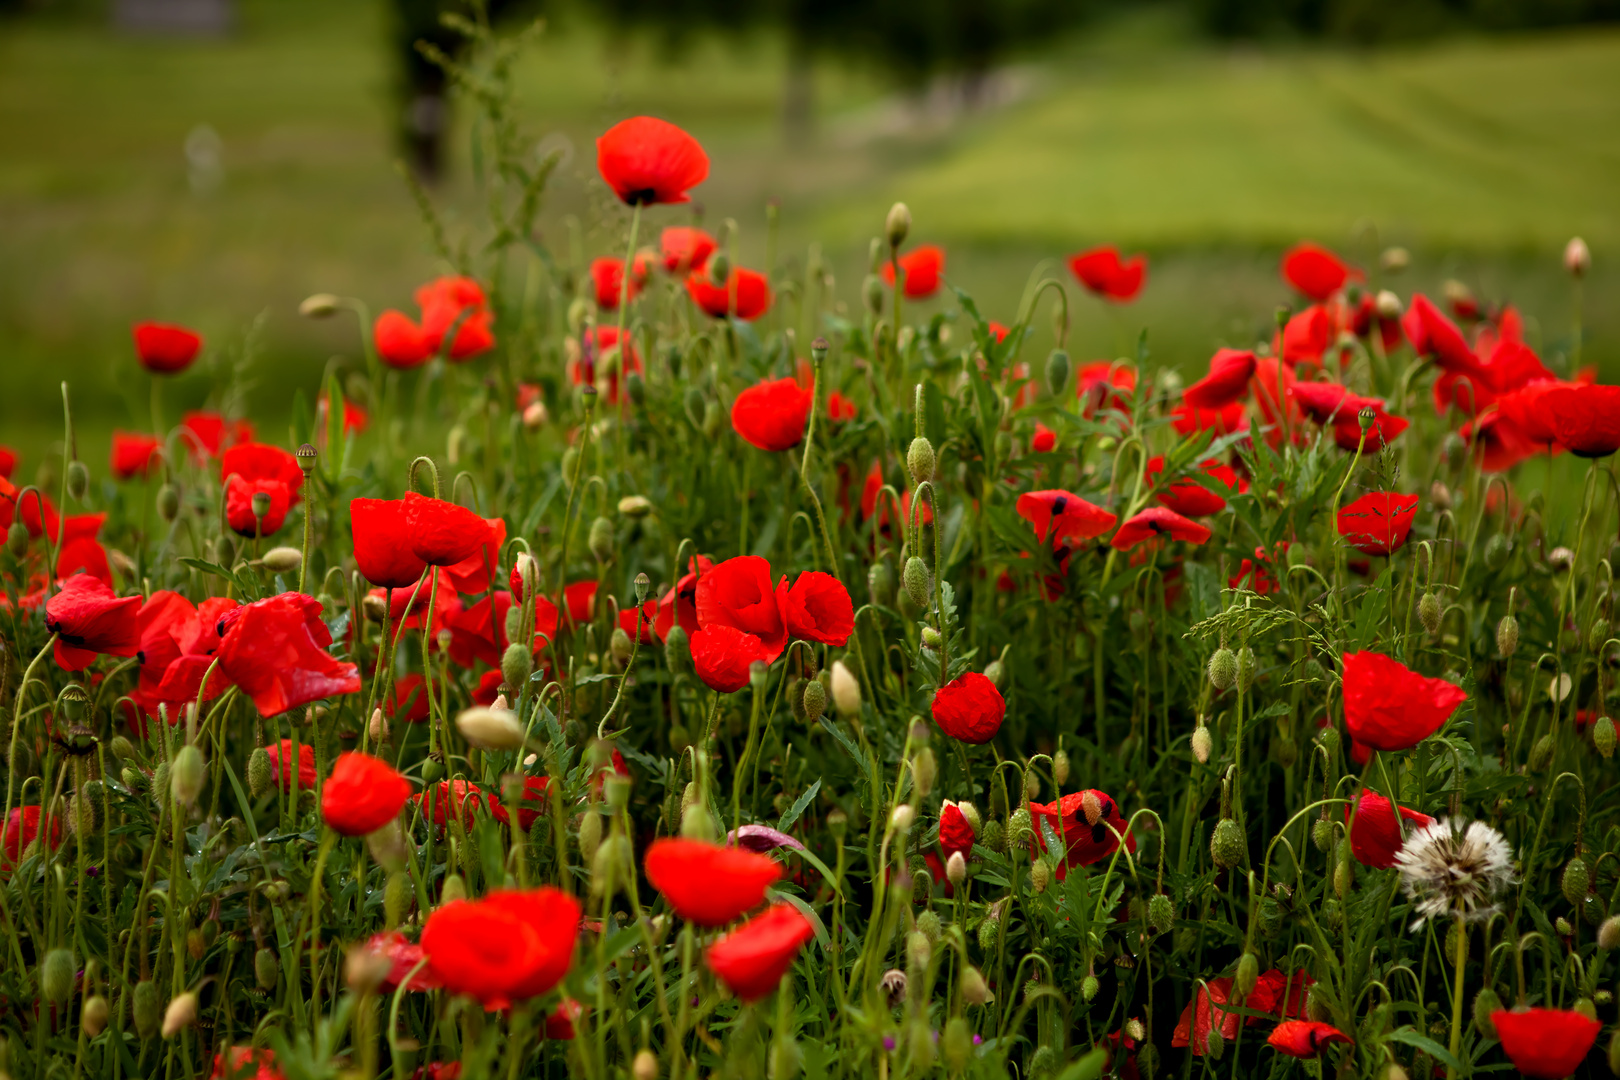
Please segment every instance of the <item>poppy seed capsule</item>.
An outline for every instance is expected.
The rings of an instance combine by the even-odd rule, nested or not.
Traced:
[[[68,494],[76,500],[82,500],[87,492],[89,484],[89,475],[87,467],[82,461],[74,460],[68,464],[66,476],[66,483]]]
[[[1438,598],[1433,592],[1425,592],[1420,598],[1418,606],[1418,613],[1420,621],[1425,631],[1432,636],[1437,633],[1440,627],[1442,615],[1442,608]]]
[[[189,808],[201,793],[206,773],[205,766],[200,749],[194,744],[186,744],[177,754],[171,767],[171,793],[177,802]]]
[[[1606,759],[1612,758],[1616,744],[1616,732],[1613,720],[1605,714],[1594,724],[1592,735],[1595,748]]]
[[[67,949],[58,948],[47,951],[41,966],[41,991],[45,999],[54,1005],[60,1006],[66,1003],[72,992],[75,972],[75,964],[72,952]]]
[[[250,502],[252,514],[256,521],[261,521],[269,513],[272,503],[271,494],[265,491],[257,491],[252,496]]]
[[[1213,860],[1220,869],[1230,869],[1239,865],[1245,860],[1247,851],[1246,837],[1242,829],[1234,819],[1226,818],[1218,823],[1212,834],[1210,850]]]
[[[151,980],[142,980],[136,984],[133,994],[133,1017],[137,1033],[143,1039],[149,1039],[156,1035],[162,1020],[163,1007],[158,988]]]
[[[912,440],[907,452],[907,465],[915,486],[929,482],[933,479],[937,463],[935,452],[931,442],[924,436],[918,436]]]
[[[255,951],[254,962],[255,979],[260,989],[269,992],[275,989],[279,981],[279,959],[274,950],[263,947]]]
[[[171,523],[178,517],[180,502],[178,491],[172,484],[166,483],[160,487],[156,496],[156,505],[160,518],[166,523]]]
[[[927,609],[929,596],[929,574],[927,566],[919,556],[912,556],[906,562],[902,577],[906,594],[917,607]]]
[[[1231,687],[1236,680],[1238,672],[1237,656],[1228,648],[1222,645],[1211,655],[1208,665],[1208,675],[1212,686],[1218,691],[1222,692]]]
[[[1247,693],[1253,683],[1257,669],[1256,658],[1253,649],[1246,645],[1236,652],[1236,662],[1235,683],[1239,693]]]
[[[1571,859],[1564,869],[1560,881],[1560,888],[1566,900],[1573,905],[1579,906],[1586,896],[1591,882],[1590,873],[1584,859],[1578,855]]]
[[[26,554],[29,541],[29,536],[26,528],[21,521],[13,521],[7,531],[6,543],[8,552],[15,558],[20,559]]]
[[[1045,373],[1048,390],[1053,397],[1061,396],[1069,382],[1072,366],[1068,353],[1062,349],[1053,349],[1046,360]]]
[[[1529,755],[1528,763],[1531,770],[1535,772],[1541,772],[1546,771],[1551,761],[1555,747],[1552,736],[1549,732],[1539,738],[1533,746]]]
[[[614,539],[612,525],[608,519],[598,516],[591,521],[588,537],[588,548],[597,561],[605,563],[610,560],[614,552]]]
[[[273,573],[284,574],[297,570],[302,562],[302,553],[298,548],[287,546],[278,546],[267,551],[261,558],[261,562],[265,569]]]

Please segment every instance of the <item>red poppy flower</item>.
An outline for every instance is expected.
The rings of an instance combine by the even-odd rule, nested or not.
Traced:
[[[546,796],[549,789],[549,776],[525,776],[523,782],[523,789],[518,798],[519,827],[525,832],[529,831],[537,820],[547,811],[548,804]],[[492,816],[503,825],[510,825],[510,813],[497,792],[489,792],[488,804]],[[498,671],[488,674],[499,675]]]
[[[221,670],[253,703],[266,718],[321,698],[358,692],[361,684],[356,664],[339,661],[327,651],[332,639],[319,618],[320,602],[297,593],[284,593],[248,604],[232,611],[217,654]]]
[[[254,428],[247,420],[228,421],[219,413],[207,411],[193,411],[185,413],[181,425],[181,434],[189,449],[194,462],[200,465],[219,454],[227,445],[233,446],[252,441]]]
[[[782,451],[797,445],[802,440],[806,423],[813,401],[811,392],[801,388],[791,377],[759,383],[739,393],[730,412],[733,428],[743,439],[759,449],[770,451]]]
[[[1332,252],[1311,242],[1302,242],[1285,253],[1281,263],[1281,275],[1296,290],[1315,301],[1324,301],[1343,288],[1351,273],[1350,268]]]
[[[1620,448],[1620,386],[1586,384],[1561,386],[1545,392],[1542,400],[1546,415],[1550,418],[1559,443],[1578,456],[1593,459],[1607,457]]]
[[[684,275],[704,267],[709,257],[717,248],[717,241],[701,228],[682,226],[673,226],[664,228],[660,238],[660,247],[665,269],[673,275]]]
[[[1220,1007],[1227,1004],[1231,995],[1232,978],[1222,977],[1200,984],[1194,1000],[1186,1006],[1173,1033],[1171,1046],[1177,1048],[1188,1047],[1196,1057],[1206,1054],[1210,1031],[1217,1027],[1227,1043],[1236,1038],[1241,1018],[1240,1014]]]
[[[1209,488],[1189,478],[1174,482],[1156,496],[1159,502],[1184,517],[1201,517],[1217,513],[1226,507],[1226,499]],[[1231,468],[1212,459],[1203,462],[1200,469],[1234,491],[1247,490],[1247,485]],[[1164,457],[1160,455],[1149,460],[1146,470],[1147,478],[1155,483],[1164,469]]]
[[[641,644],[648,645],[656,643],[657,639],[654,628],[656,624],[658,612],[658,602],[654,600],[646,600],[639,616],[633,602],[621,608],[618,615],[618,624],[632,639],[639,638]]]
[[[407,989],[413,991],[424,991],[439,988],[441,984],[428,965],[416,970],[426,956],[420,945],[411,943],[400,931],[385,931],[377,933],[355,948],[370,958],[385,960],[389,963],[389,970],[382,980],[381,989],[390,991],[409,981]],[[445,1076],[441,1071],[439,1077]]]
[[[854,628],[854,610],[850,595],[840,580],[832,575],[817,571],[807,571],[800,574],[786,594],[782,607],[790,635],[795,638],[841,647],[846,643]]]
[[[1541,448],[1504,412],[1492,411],[1479,416],[1459,429],[1460,437],[1471,446],[1482,470],[1488,473],[1503,472],[1524,460],[1535,455]]]
[[[1271,969],[1260,974],[1253,990],[1243,1003],[1250,1009],[1271,1014],[1281,1020],[1303,1018],[1310,988],[1315,981],[1303,970],[1297,970],[1291,978],[1279,970]],[[1247,1026],[1254,1026],[1262,1022],[1261,1018],[1251,1016],[1246,1019]]]
[[[149,476],[153,466],[162,462],[162,440],[155,436],[133,434],[115,430],[112,437],[110,468],[115,477],[122,480]]]
[[[1279,446],[1283,433],[1280,429],[1283,425],[1285,413],[1288,425],[1296,429],[1301,426],[1302,420],[1290,391],[1296,380],[1293,369],[1276,358],[1268,357],[1257,358],[1254,374],[1249,387],[1264,423],[1275,429],[1267,434],[1273,446]],[[1296,443],[1302,444],[1299,432],[1295,430]]]
[[[8,869],[17,863],[30,844],[40,835],[42,812],[39,806],[14,807],[0,832],[0,869]],[[60,816],[48,816],[49,830],[46,843],[52,849],[59,847],[62,839],[62,822]]]
[[[719,940],[707,950],[706,959],[709,967],[739,999],[749,1003],[765,996],[778,986],[802,947],[814,934],[812,926],[796,907],[780,902]]]
[[[938,831],[940,848],[946,858],[953,854],[960,853],[966,858],[971,856],[971,852],[976,836],[972,826],[957,804],[949,800],[944,800],[941,808]]]
[[[423,675],[414,672],[399,677],[394,684],[392,694],[384,700],[382,707],[387,717],[401,719],[409,723],[420,723],[429,719],[431,711]],[[497,680],[500,674],[496,671]]]
[[[1272,568],[1273,560],[1264,547],[1256,546],[1252,560],[1246,557],[1242,559],[1236,574],[1229,578],[1229,587],[1235,588],[1245,587],[1260,595],[1270,595],[1276,591],[1277,581]],[[1285,541],[1279,546],[1285,550],[1288,546]]]
[[[143,322],[135,325],[133,331],[136,353],[141,365],[154,374],[173,374],[185,370],[196,359],[202,344],[201,336],[182,326],[152,322]]]
[[[681,577],[674,588],[666,591],[659,599],[655,632],[661,641],[666,639],[671,628],[677,624],[690,635],[699,628],[695,602],[697,582],[700,574],[707,573],[713,566],[713,561],[706,556],[698,555],[689,560],[687,573]]]
[[[588,270],[594,286],[596,303],[602,310],[617,310],[624,285],[624,259],[613,257],[598,257],[591,262]],[[628,296],[632,300],[639,294],[651,273],[651,259],[645,255],[637,255],[633,262],[634,270],[629,281]]]
[[[547,1015],[544,1026],[544,1035],[546,1039],[567,1041],[576,1038],[575,1024],[585,1013],[585,1006],[573,998],[564,998],[551,1013]]]
[[[1409,427],[1409,421],[1402,417],[1391,415],[1384,411],[1384,405],[1380,402],[1372,406],[1374,414],[1372,424],[1363,432],[1358,415],[1342,416],[1333,424],[1334,441],[1341,450],[1355,451],[1359,447],[1363,453],[1373,453],[1381,450]]]
[[[459,593],[474,594],[484,592],[490,588],[496,572],[500,551],[506,540],[507,528],[505,520],[501,518],[483,518],[486,529],[484,541],[478,549],[461,561],[444,567],[444,574],[451,586]]]
[[[733,267],[724,285],[711,284],[706,273],[695,271],[686,278],[685,286],[692,301],[709,316],[720,319],[729,315],[744,321],[752,321],[767,311],[771,302],[771,293],[768,280],[763,274],[749,269]]]
[[[785,576],[773,589],[769,561],[759,556],[741,556],[718,563],[698,580],[695,596],[695,609],[699,625],[705,630],[720,626],[729,626],[756,637],[761,644],[766,663],[774,662],[786,646],[789,630],[784,612],[788,590]]]
[[[1448,318],[1423,294],[1415,294],[1402,318],[1402,326],[1416,353],[1420,356],[1432,357],[1437,365],[1446,371],[1478,377],[1482,375],[1479,362],[1457,326]]]
[[[1037,420],[1031,442],[1031,448],[1034,453],[1044,454],[1052,452],[1056,445],[1057,437],[1054,431]]]
[[[989,678],[977,672],[969,671],[937,689],[932,700],[931,714],[935,722],[945,734],[964,743],[981,744],[992,741],[1005,717],[1005,702],[1000,692]]]
[[[749,684],[752,664],[756,662],[769,663],[770,659],[758,637],[728,625],[718,624],[702,628],[690,636],[690,647],[695,673],[706,686],[721,693],[735,693]]]
[[[1293,315],[1273,340],[1273,350],[1283,362],[1291,367],[1300,364],[1320,365],[1338,337],[1338,329],[1332,314],[1325,305],[1314,304]]]
[[[278,447],[256,443],[241,443],[226,450],[221,458],[221,476],[225,483],[227,522],[233,530],[246,537],[270,536],[281,528],[291,507],[298,504],[304,475],[294,455]],[[253,498],[261,493],[269,496],[269,507],[261,518],[254,513]]]
[[[629,205],[675,204],[690,202],[689,189],[702,183],[709,174],[709,159],[697,140],[677,126],[653,117],[641,116],[619,122],[597,139],[599,173],[620,200]]]
[[[1072,256],[1068,261],[1071,271],[1084,287],[1094,294],[1116,302],[1128,302],[1138,294],[1144,283],[1146,271],[1146,257],[1140,254],[1123,261],[1118,249],[1110,244]]]
[[[1081,410],[1088,419],[1099,409],[1105,408],[1129,412],[1129,400],[1137,385],[1136,371],[1131,365],[1110,361],[1094,361],[1081,366],[1076,374],[1076,396],[1085,402]]]
[[[1220,348],[1211,359],[1208,374],[1183,392],[1183,403],[1199,409],[1216,410],[1239,400],[1248,389],[1248,384],[1256,369],[1257,359],[1252,351]]]
[[[293,769],[283,767],[283,762],[293,758],[293,744],[291,739],[283,739],[264,748],[267,752],[272,766],[272,782],[284,791],[291,791],[293,783]],[[301,790],[313,790],[316,782],[316,766],[313,746],[307,743],[300,743],[297,754],[297,783]]]
[[[369,426],[369,415],[360,405],[343,398],[342,403],[341,432],[344,436],[363,433]],[[316,439],[324,447],[327,439],[327,421],[330,414],[329,396],[324,393],[318,397],[316,404]]]
[[[606,366],[605,374],[598,378],[598,366],[612,354],[616,354],[620,330],[615,326],[598,326],[584,330],[580,339],[580,359],[568,361],[567,372],[571,385],[594,385],[608,405],[618,405],[621,399],[621,365],[616,362]],[[625,336],[630,339],[628,370],[638,373],[644,372],[642,359],[628,330]]]
[[[18,454],[13,448],[0,444],[0,479],[9,479],[14,472],[18,459]]]
[[[1560,1080],[1573,1074],[1585,1060],[1601,1030],[1602,1024],[1573,1010],[1534,1008],[1514,1011],[1498,1010],[1490,1016],[1504,1051],[1522,1075],[1542,1080]]]
[[[217,1053],[213,1060],[213,1069],[210,1080],[286,1080],[285,1075],[277,1063],[274,1051],[269,1048],[257,1048],[249,1046],[232,1046],[225,1052]]]
[[[452,781],[438,781],[409,799],[418,805],[425,819],[442,828],[451,820],[459,821],[465,827],[471,827],[474,815],[485,802],[485,794],[476,784],[459,779]]]
[[[355,561],[362,575],[376,587],[397,589],[412,587],[426,570],[426,563],[413,552],[403,500],[355,498],[350,505]]]
[[[930,296],[939,289],[946,256],[943,249],[935,245],[923,245],[899,258],[897,263],[904,275],[904,295],[911,299],[922,299]],[[891,289],[895,283],[894,262],[884,263],[882,270],[882,279]]]
[[[1354,740],[1372,749],[1390,752],[1413,748],[1441,728],[1467,696],[1462,689],[1442,679],[1424,677],[1385,655],[1372,652],[1357,652],[1343,655],[1343,698],[1347,731]]]
[[[403,498],[405,524],[412,552],[428,565],[447,567],[462,562],[481,550],[489,537],[488,522],[472,511],[453,503],[408,491]]]
[[[1072,542],[1077,544],[1100,536],[1114,526],[1118,519],[1117,515],[1063,490],[1030,491],[1020,495],[1016,503],[1016,513],[1031,524],[1038,542],[1044,544],[1050,539],[1054,547]]]
[[[1561,452],[1564,448],[1558,445],[1558,434],[1549,406],[1548,393],[1568,385],[1555,380],[1542,380],[1529,383],[1503,394],[1496,402],[1499,412],[1531,442],[1552,452]]]
[[[1172,411],[1172,425],[1178,434],[1185,436],[1206,430],[1212,430],[1218,435],[1230,434],[1247,429],[1249,425],[1244,407],[1239,401],[1216,409],[1198,408],[1184,403],[1177,405]]]
[[[1414,520],[1419,500],[1417,494],[1405,495],[1389,492],[1371,492],[1339,510],[1337,517],[1337,530],[1352,547],[1364,554],[1386,557],[1405,544]]]
[[[60,589],[45,602],[45,627],[58,636],[54,651],[57,662],[64,670],[77,671],[86,667],[100,654],[128,657],[135,656],[140,647],[139,614],[143,599],[140,595],[118,598],[107,584],[88,574],[76,574],[63,581]]]
[[[1309,1058],[1317,1056],[1325,1046],[1337,1042],[1352,1044],[1353,1040],[1330,1024],[1306,1020],[1285,1020],[1277,1025],[1267,1039],[1269,1045],[1283,1053],[1296,1058]]]
[[[556,888],[541,887],[530,891],[495,890],[479,901],[455,900],[434,910],[425,924],[420,942],[434,973],[447,991],[476,997],[490,1011],[546,994],[561,981],[571,966],[582,912],[577,900]]]
[[[1198,545],[1205,543],[1212,534],[1210,529],[1164,506],[1145,508],[1121,525],[1110,542],[1116,550],[1127,551],[1145,540],[1167,537],[1173,540],[1182,540]]]
[[[1058,865],[1058,878],[1064,879],[1068,867],[1090,865],[1112,855],[1119,845],[1119,836],[1124,836],[1128,852],[1136,851],[1136,842],[1116,802],[1103,791],[1089,790],[1069,794],[1050,804],[1031,803],[1029,807],[1035,829],[1032,852],[1045,845],[1045,829],[1049,828],[1065,845],[1065,855]],[[1091,806],[1097,817],[1094,822],[1088,814],[1087,796],[1091,796]]]
[[[830,393],[827,404],[827,413],[829,421],[833,423],[842,423],[854,419],[858,413],[858,408],[855,403],[835,389]]]
[[[1361,792],[1351,823],[1352,807],[1345,807],[1345,818],[1351,829],[1350,837],[1352,855],[1360,862],[1375,869],[1386,869],[1395,866],[1396,856],[1403,846],[1402,831],[1397,822],[1390,800],[1370,790]],[[1422,828],[1432,823],[1433,817],[1400,806],[1400,817],[1411,823],[1408,828]]]
[[[563,606],[566,611],[570,626],[578,625],[590,622],[594,618],[595,604],[595,597],[598,587],[598,582],[591,580],[570,583],[564,587]]]
[[[362,836],[377,831],[396,818],[411,794],[408,781],[386,762],[366,754],[350,751],[339,756],[322,790],[321,807],[323,819],[335,831],[344,836]]]
[[[770,857],[737,847],[724,847],[697,840],[664,838],[655,841],[644,856],[647,877],[680,917],[703,927],[716,927],[728,924],[763,902],[766,889],[782,877],[781,867]]]
[[[398,310],[388,309],[379,314],[373,325],[373,339],[380,361],[396,370],[408,370],[426,363],[436,351],[422,327],[408,316]]]
[[[498,668],[507,645],[506,626],[508,613],[517,601],[507,590],[496,590],[470,606],[451,611],[446,615],[443,625],[451,631],[450,657],[458,665],[470,668],[477,660]],[[536,655],[555,637],[555,608],[547,602],[538,600],[536,610],[536,634],[530,645]]]
[[[1335,424],[1344,419],[1355,421],[1362,406],[1382,407],[1382,400],[1354,394],[1338,382],[1296,382],[1288,388],[1289,395],[1305,414],[1318,424]]]
[[[481,286],[471,278],[448,276],[439,278],[417,289],[414,296],[422,312],[422,330],[431,356],[442,351],[444,337],[453,326],[459,325],[449,350],[449,361],[464,362],[488,350],[496,344],[491,329],[493,317]]]

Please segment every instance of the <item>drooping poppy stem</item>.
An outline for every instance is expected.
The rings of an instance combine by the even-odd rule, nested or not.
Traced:
[[[627,393],[622,392],[624,382],[629,373],[629,358],[632,354],[626,335],[627,310],[631,295],[630,290],[631,277],[634,272],[634,262],[642,205],[639,200],[633,203],[628,246],[621,274],[616,345],[618,352],[618,373],[615,385],[619,386],[621,390],[617,395],[620,427],[620,447],[621,461],[628,451],[622,431]]]

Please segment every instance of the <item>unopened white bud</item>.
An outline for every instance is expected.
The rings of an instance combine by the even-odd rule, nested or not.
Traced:
[[[456,719],[457,728],[472,746],[488,750],[511,750],[520,748],[524,741],[524,729],[512,712],[502,709],[475,707],[461,712]]]
[[[390,731],[388,722],[380,708],[375,708],[368,724],[368,735],[373,742],[380,743],[387,741]]]
[[[842,660],[834,661],[831,667],[831,694],[836,709],[839,715],[846,718],[860,714],[861,705],[861,693],[858,681]]]
[[[891,813],[890,824],[894,830],[902,833],[909,832],[915,820],[915,812],[912,807],[906,804],[900,804],[895,807]]]
[[[1591,261],[1591,256],[1589,248],[1583,239],[1577,236],[1573,238],[1568,242],[1564,251],[1563,260],[1566,271],[1576,278],[1584,277],[1590,267]]]
[[[967,878],[967,862],[962,852],[958,851],[951,853],[946,863],[945,870],[946,877],[953,887],[961,887]]]
[[[161,1029],[163,1038],[170,1038],[195,1021],[198,1009],[198,999],[195,993],[187,992],[179,995],[170,1001],[165,1012]]]

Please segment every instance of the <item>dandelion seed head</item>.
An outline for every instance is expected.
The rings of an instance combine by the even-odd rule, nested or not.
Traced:
[[[1429,919],[1450,916],[1473,922],[1487,918],[1496,910],[1495,897],[1513,881],[1513,850],[1501,834],[1483,822],[1445,819],[1433,822],[1411,834],[1395,858],[1405,893],[1415,904],[1418,915],[1414,928]]]

